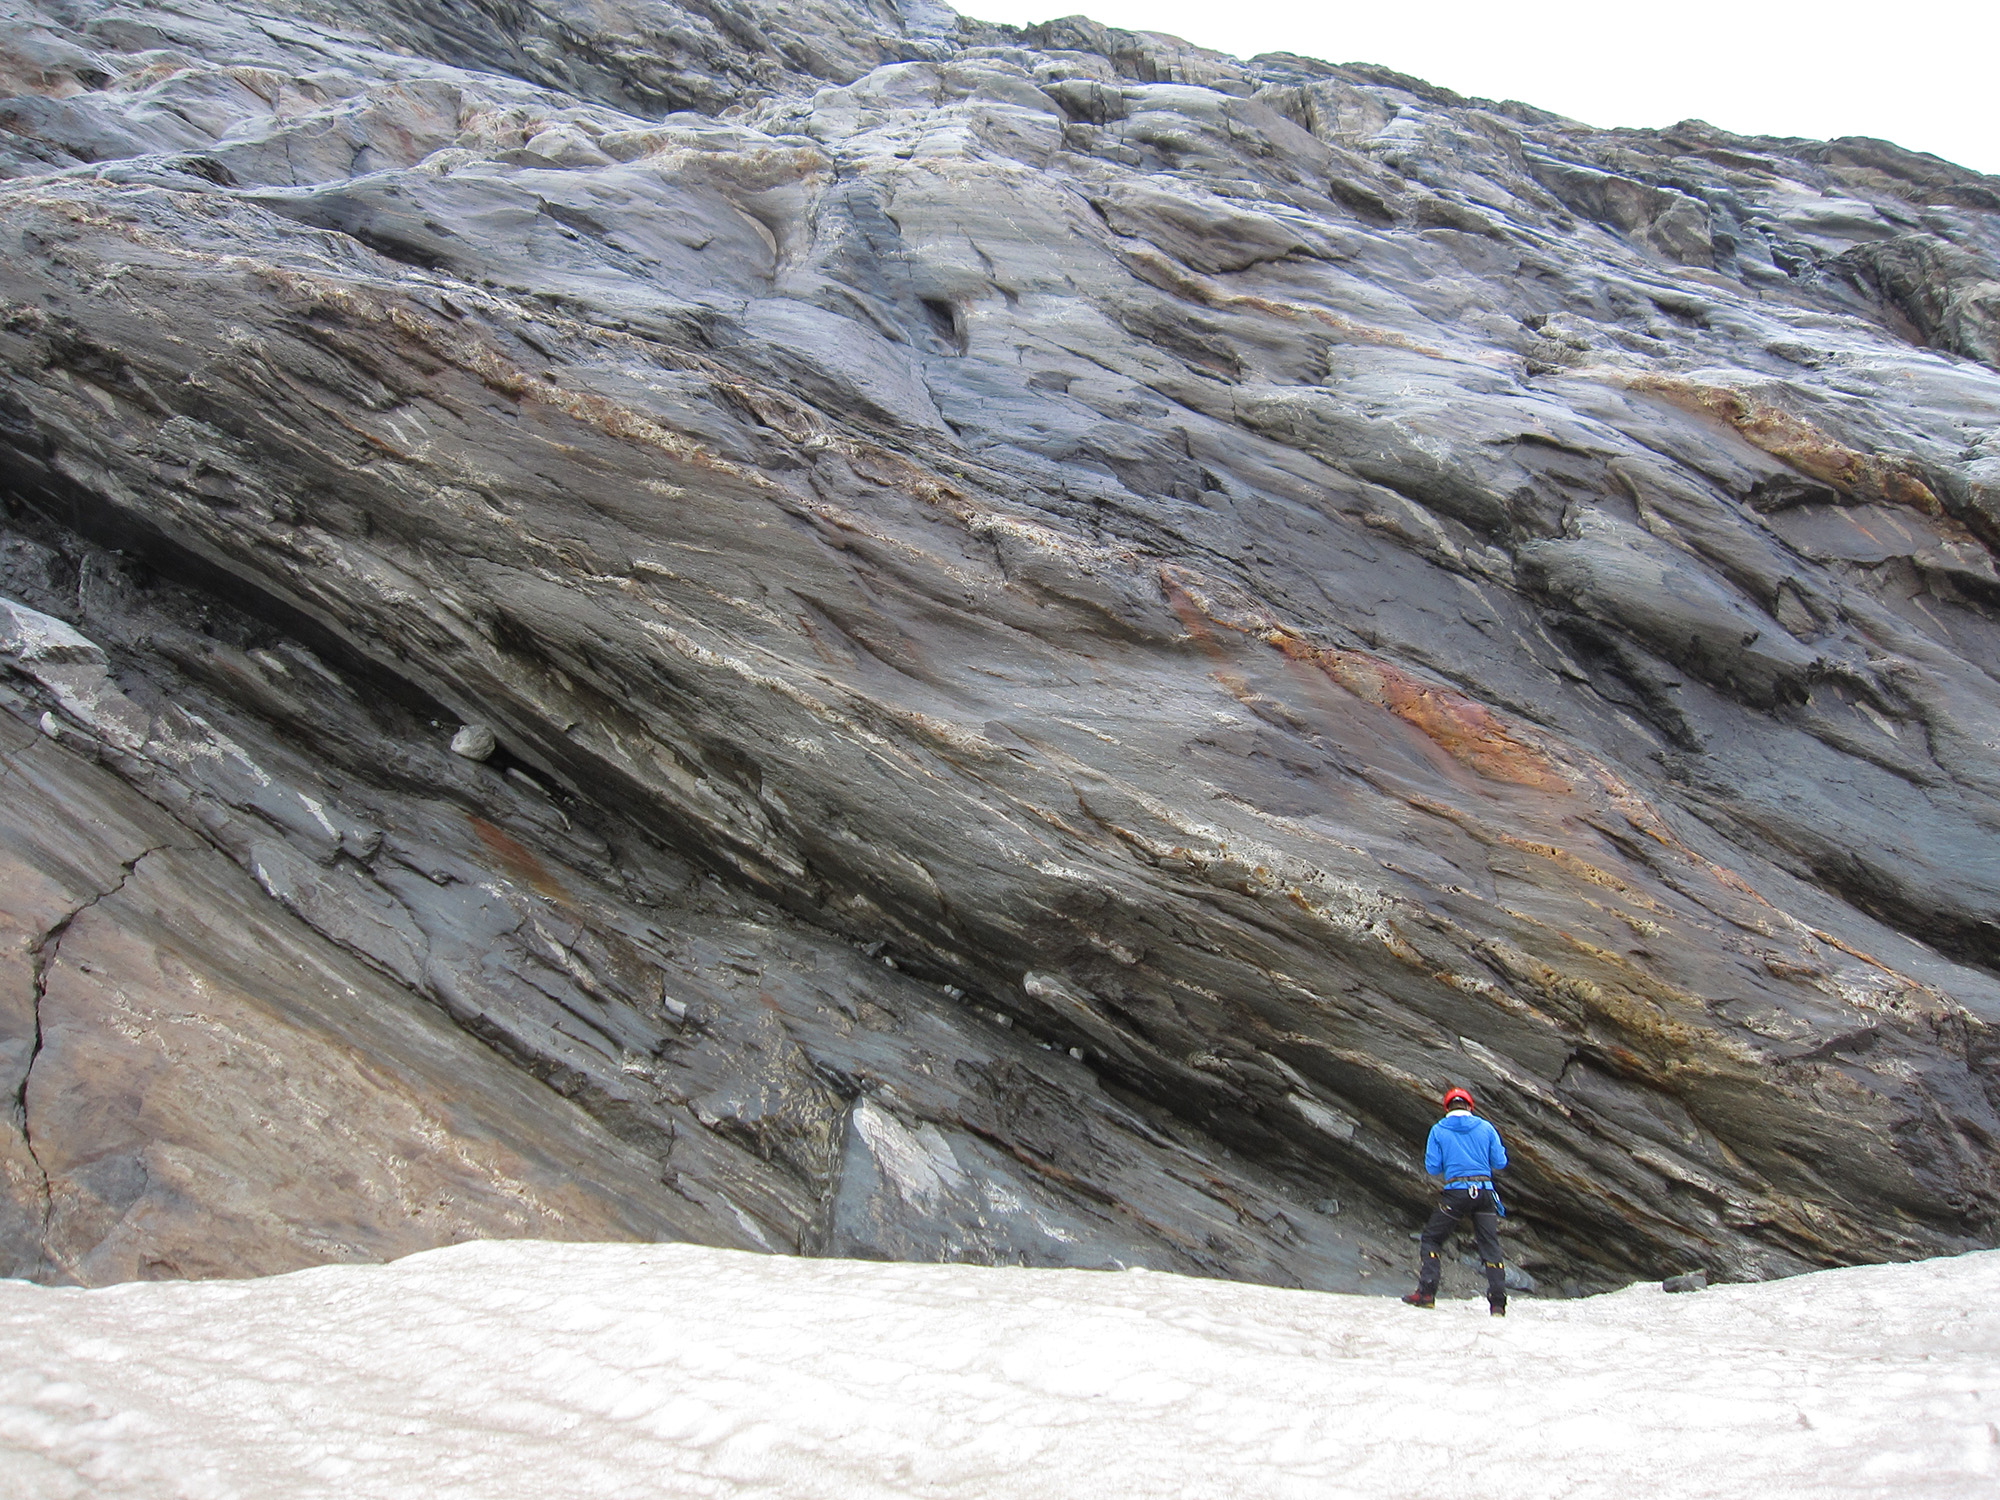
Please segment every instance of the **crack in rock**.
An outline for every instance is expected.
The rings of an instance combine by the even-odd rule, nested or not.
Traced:
[[[35,1276],[39,1278],[50,1262],[47,1240],[53,1212],[52,1181],[37,1149],[28,1104],[31,1079],[44,1047],[43,1009],[50,972],[59,958],[62,941],[77,916],[122,891],[143,860],[172,846],[164,843],[146,848],[122,863],[118,880],[70,909],[40,935],[31,950],[33,998],[33,1040],[15,1102],[23,1142],[41,1180],[41,1242]]]

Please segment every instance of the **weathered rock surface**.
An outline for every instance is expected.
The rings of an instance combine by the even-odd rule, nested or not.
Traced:
[[[274,905],[241,870],[118,778],[9,714],[0,718],[0,878],[7,892],[0,964],[0,1086],[21,1109],[0,1134],[0,1269],[94,1284],[140,1278],[255,1274],[333,1260],[382,1258],[475,1236],[720,1238],[691,1204],[660,1203],[654,1165],[591,1119]]]
[[[21,1061],[10,1254],[37,1275],[211,1274],[482,1233],[655,1233],[829,1253],[1154,1266],[1339,1287],[1400,1261],[1424,1185],[1411,1149],[1448,1079],[1478,1088],[1513,1143],[1520,1258],[1554,1286],[1693,1263],[1732,1277],[1990,1244],[2000,1220],[2000,682],[2000,183],[1879,142],[1743,140],[1701,127],[1610,133],[1362,67],[1219,55],[1072,20],[1012,33],[929,7],[701,5],[12,4],[0,65],[0,459],[12,498],[6,652],[39,792],[11,810],[9,916],[30,974],[69,914]],[[446,1146],[406,1184],[368,1175],[424,1128]],[[302,1124],[351,1096],[369,1125],[336,1142]],[[69,830],[118,792],[118,836]],[[464,725],[496,736],[487,760],[451,753]],[[433,1225],[397,1207],[433,1193],[456,1205]]]

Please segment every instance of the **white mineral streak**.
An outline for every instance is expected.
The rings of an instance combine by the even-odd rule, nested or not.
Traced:
[[[1154,1500],[1601,1496],[1992,1496],[2000,1479],[2000,1253],[1844,1270],[1670,1298],[1652,1284],[1581,1302],[1519,1302],[1504,1323],[1468,1302],[1421,1314],[1386,1299],[1316,1294],[1170,1276],[789,1259],[694,1247],[482,1242],[429,1252],[386,1266],[331,1266],[256,1282],[138,1283],[82,1292],[0,1282],[0,1471],[9,1500],[134,1497],[551,1500],[635,1496]]]
[[[967,1181],[944,1138],[934,1125],[924,1122],[914,1132],[904,1127],[894,1116],[864,1098],[854,1110],[854,1126],[873,1153],[874,1159],[902,1198],[911,1205],[930,1208],[943,1196],[963,1189]]]

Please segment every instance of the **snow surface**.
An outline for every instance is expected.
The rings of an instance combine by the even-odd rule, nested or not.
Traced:
[[[1518,1300],[1505,1321],[1471,1301],[1420,1313],[1389,1299],[1287,1291],[1146,1273],[1050,1271],[790,1259],[692,1247],[492,1242],[432,1251],[386,1266],[332,1266],[254,1282],[147,1283],[74,1291],[0,1281],[0,1494],[11,1500],[88,1496],[521,1500],[716,1497],[1145,1500],[1638,1496],[2000,1496],[2000,1252],[1669,1296],[1652,1285],[1576,1302]]]

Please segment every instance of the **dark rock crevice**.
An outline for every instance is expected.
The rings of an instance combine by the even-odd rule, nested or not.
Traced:
[[[44,1047],[43,1014],[50,974],[60,960],[61,944],[72,923],[82,914],[120,892],[142,861],[170,846],[158,845],[139,852],[123,863],[118,880],[73,907],[38,937],[29,951],[33,995],[32,1040],[14,1102],[14,1110],[24,1146],[39,1175],[42,1236],[45,1245],[54,1205],[49,1176],[36,1149],[34,1124],[30,1114],[29,1095],[35,1066]],[[45,1258],[32,1274],[39,1276],[47,1265]]]

